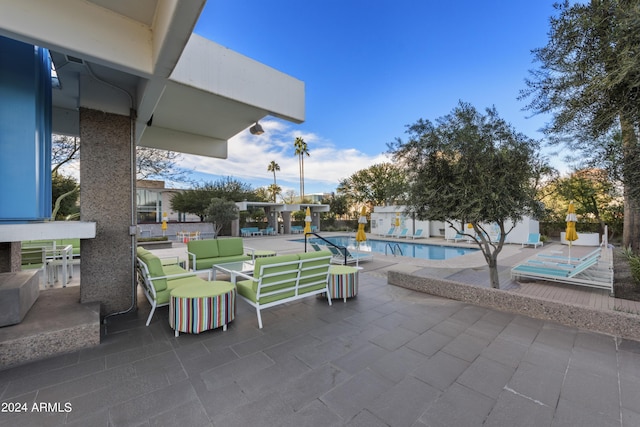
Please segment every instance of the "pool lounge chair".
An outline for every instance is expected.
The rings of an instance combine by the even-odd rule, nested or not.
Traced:
[[[446,238],[446,242],[447,241],[453,240],[455,244],[456,243],[459,241],[467,239],[468,238],[459,233],[456,233],[455,236]]]
[[[595,256],[601,256],[602,248],[598,248],[581,257],[567,257],[559,254],[549,253],[544,252],[537,254],[537,257],[543,259],[560,263],[573,263],[571,264],[579,263],[588,259]]]
[[[522,248],[526,245],[533,245],[535,249],[538,245],[543,246],[543,242],[540,239],[540,233],[529,233],[527,241],[522,243]]]
[[[407,237],[408,229],[406,228],[402,228],[399,233],[395,236],[394,237],[398,238]]]
[[[396,229],[395,227],[391,227],[387,233],[382,234],[382,236],[387,237],[393,237],[395,233]]]
[[[355,251],[351,252],[346,247],[338,248],[334,246],[326,246],[332,254],[331,262],[335,264],[349,264],[372,260],[374,256],[370,253],[360,252]]]
[[[526,261],[512,268],[511,273],[512,280],[517,280],[521,278],[525,278],[571,284],[608,290],[613,295],[613,270],[609,268],[599,268],[599,257],[595,256],[587,259],[575,265],[546,263]]]
[[[413,235],[411,236],[413,240],[414,239],[419,238],[423,238],[423,229],[417,229]]]

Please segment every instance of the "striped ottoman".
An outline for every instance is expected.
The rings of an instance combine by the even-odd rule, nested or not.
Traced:
[[[347,298],[353,297],[357,295],[358,285],[358,274],[359,270],[357,268],[346,266],[332,265],[329,270],[329,290],[332,298],[343,298],[345,303]]]
[[[221,281],[209,281],[205,283],[188,284],[172,289],[171,294],[169,312],[169,319],[170,325],[175,331],[176,338],[182,332],[195,334],[222,326],[225,331],[228,323],[235,319],[235,310],[236,290],[234,285],[229,282]]]

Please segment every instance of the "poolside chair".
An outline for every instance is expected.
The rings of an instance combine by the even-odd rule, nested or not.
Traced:
[[[522,243],[522,248],[526,245],[533,245],[535,249],[538,245],[543,246],[543,242],[540,239],[540,233],[529,233],[527,241]]]
[[[391,227],[387,233],[383,234],[384,237],[393,237],[395,233],[396,229],[395,227]]]
[[[602,252],[602,248],[598,248],[581,257],[567,257],[559,254],[549,253],[544,252],[537,254],[537,257],[540,258],[561,263],[579,263],[588,259],[594,256],[600,256]]]
[[[321,251],[326,250],[328,249],[323,249],[319,244],[315,243],[310,243],[310,245],[314,251],[320,252]]]
[[[408,229],[406,228],[404,228],[400,230],[400,233],[394,237],[398,238],[407,237]]]
[[[417,229],[413,235],[411,236],[413,240],[414,239],[419,238],[423,238],[423,229]]]
[[[532,262],[528,260],[516,266],[511,269],[511,276],[513,280],[517,280],[521,278],[525,278],[564,283],[590,287],[608,290],[612,295],[613,291],[613,270],[609,268],[602,269],[598,268],[599,257],[594,256],[576,265],[564,265],[549,263],[545,264]]]
[[[360,252],[355,251],[351,252],[348,248],[344,247],[340,248],[333,246],[326,246],[332,254],[331,262],[337,264],[349,264],[372,260],[374,256],[370,253]]]
[[[455,236],[446,238],[446,241],[453,240],[455,244],[456,243],[459,241],[467,239],[468,238],[459,233],[456,233]]]

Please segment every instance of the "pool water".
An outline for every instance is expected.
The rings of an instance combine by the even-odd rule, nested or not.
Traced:
[[[399,255],[416,258],[435,260],[445,260],[476,252],[478,248],[466,248],[408,242],[392,242],[383,240],[372,239],[362,242],[359,246],[358,250],[385,254],[385,248],[387,255],[392,255],[392,248]],[[356,249],[356,242],[354,237],[344,236],[333,236],[329,237],[325,237],[325,239],[339,246],[345,246],[350,249]],[[311,238],[307,241],[321,244],[325,244],[322,240],[315,238]],[[298,239],[295,241],[304,242],[304,239]],[[400,247],[400,252],[396,249]]]

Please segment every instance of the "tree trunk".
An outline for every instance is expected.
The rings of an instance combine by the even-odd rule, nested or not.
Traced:
[[[630,195],[631,184],[627,172],[633,165],[631,161],[637,145],[637,138],[632,121],[621,115],[620,121],[622,138],[623,152],[623,169],[624,181],[623,185],[624,207],[623,242],[623,247],[630,247],[637,252],[640,248],[640,207],[637,200],[634,200]]]
[[[500,289],[499,277],[497,265],[497,261],[496,257],[492,256],[491,255],[488,265],[489,265],[490,281],[491,287],[495,289]]]

